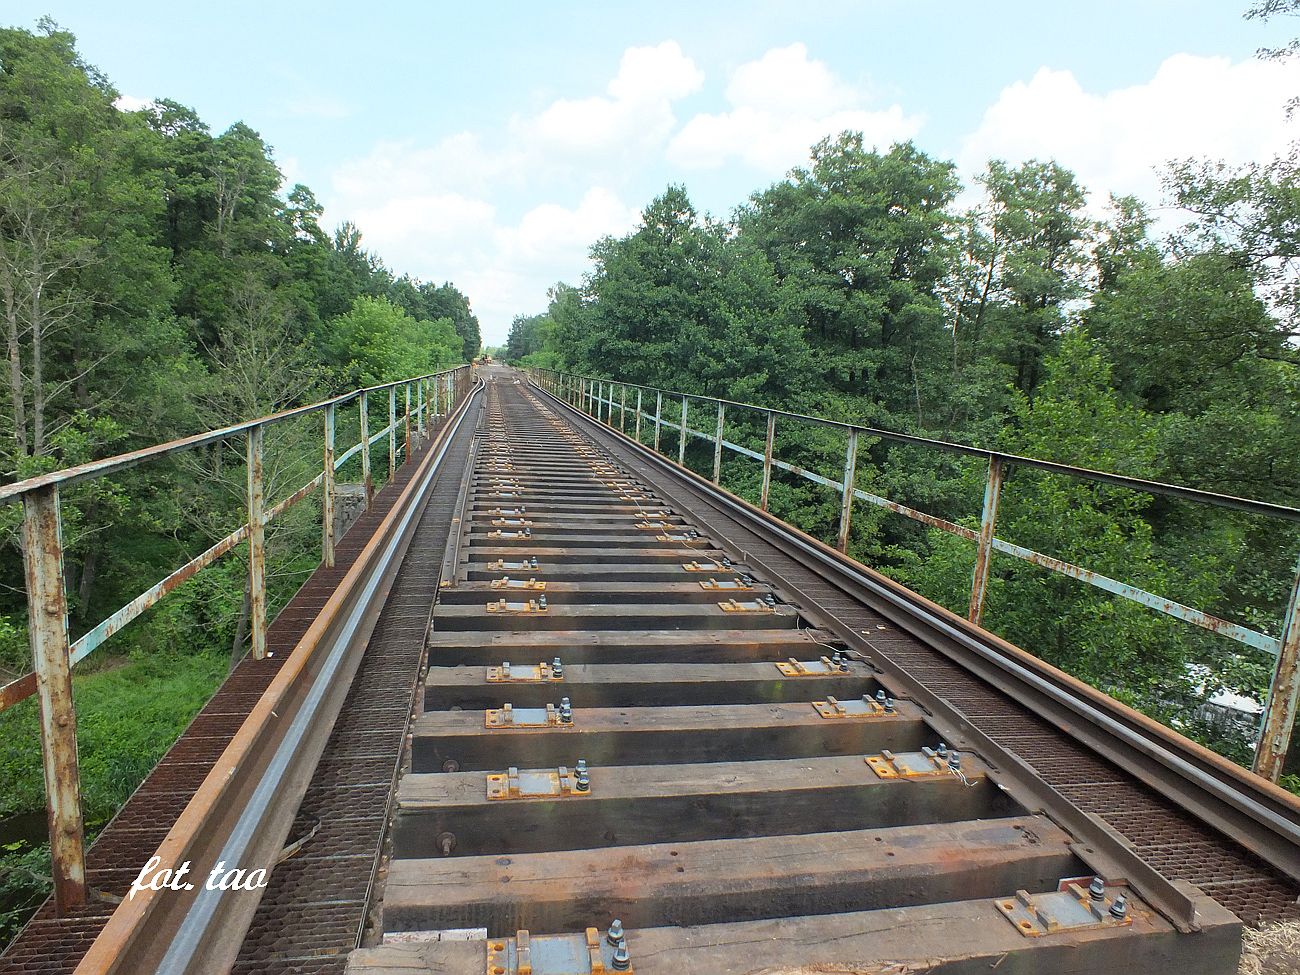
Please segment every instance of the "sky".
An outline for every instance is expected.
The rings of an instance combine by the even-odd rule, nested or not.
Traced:
[[[83,56],[107,74],[128,108],[164,96],[194,107],[215,132],[242,119],[271,143],[287,184],[305,182],[324,204],[326,228],[351,219],[391,270],[432,282],[452,281],[469,296],[489,345],[503,342],[514,315],[542,312],[555,282],[579,283],[597,238],[631,231],[645,205],[670,184],[685,184],[698,208],[721,218],[807,159],[811,144],[845,129],[859,130],[879,148],[910,138],[931,155],[956,161],[968,186],[989,159],[1053,158],[1077,172],[1098,211],[1110,193],[1135,193],[1157,207],[1163,202],[1159,171],[1169,159],[1197,156],[1236,162],[1267,159],[1286,150],[1300,128],[1283,107],[1300,89],[1300,63],[1261,62],[1257,48],[1285,44],[1300,22],[1243,20],[1244,0],[1160,0],[960,3],[907,0],[804,0],[797,2],[522,3],[350,2],[174,3],[5,0],[0,22],[29,28],[44,14],[77,35]]]

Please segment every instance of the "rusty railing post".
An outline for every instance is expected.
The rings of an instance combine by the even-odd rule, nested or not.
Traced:
[[[988,477],[982,512],[976,559],[973,574],[967,620],[977,625],[981,623],[986,590],[993,550],[992,544],[1003,478],[1002,461],[999,455],[994,454],[990,457]]]
[[[374,490],[371,466],[371,451],[369,439],[368,394],[363,389],[359,397],[359,416],[361,441],[362,480],[364,487],[366,507],[368,511],[372,504]]]
[[[409,461],[411,452],[411,392],[410,383],[408,382],[404,384],[405,396],[404,424],[405,429],[404,436],[404,462]]]
[[[76,719],[72,690],[58,487],[54,484],[25,494],[22,542],[29,620],[29,638],[36,676],[41,722],[41,744],[56,910],[61,916],[86,902],[85,854],[76,732]]]
[[[619,403],[620,413],[620,432],[625,432],[625,420],[626,404],[627,388],[625,384],[620,384],[620,399]]]
[[[249,539],[249,577],[250,601],[251,653],[254,659],[264,659],[266,652],[266,619],[267,611],[265,578],[265,526],[263,470],[263,428],[259,425],[250,428],[246,439],[247,461],[247,492]]]
[[[656,391],[656,398],[655,426],[654,437],[654,450],[660,453],[661,445],[662,415],[662,408],[663,398],[662,391]]]
[[[858,450],[858,430],[851,429],[848,435],[841,510],[837,543],[837,550],[847,553],[856,481],[856,462]]]
[[[643,417],[642,410],[642,389],[638,386],[637,391],[635,429],[635,439],[639,442],[641,441],[642,421]]]
[[[775,432],[775,414],[768,410],[760,500],[760,507],[763,511],[767,511],[769,507],[770,484],[773,465],[774,436]]]
[[[688,404],[687,397],[683,395],[681,403],[681,423],[679,433],[679,440],[678,463],[684,467],[687,432],[687,426]]]
[[[1271,682],[1252,770],[1273,782],[1278,782],[1284,770],[1285,761],[1289,750],[1300,699],[1300,568],[1290,593],[1276,667]]]
[[[334,567],[335,560],[335,405],[329,402],[324,409],[323,485],[322,518],[322,562],[327,568]]]
[[[417,437],[422,438],[426,436],[425,420],[424,413],[425,409],[424,404],[424,384],[421,380],[416,380],[416,425]]]
[[[713,480],[714,484],[720,484],[720,479],[723,439],[725,408],[724,404],[719,400],[717,408],[717,418],[715,436],[713,474]]]
[[[388,401],[388,481],[391,482],[395,478],[396,464],[396,404],[395,387],[390,387]]]

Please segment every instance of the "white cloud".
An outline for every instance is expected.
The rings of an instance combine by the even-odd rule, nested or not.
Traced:
[[[698,90],[703,83],[704,75],[674,40],[652,47],[629,48],[623,54],[617,75],[608,83],[606,96],[556,100],[534,118],[515,122],[519,135],[539,148],[570,153],[585,153],[615,150],[633,150],[662,142],[677,124],[672,106],[674,102]]]
[[[742,65],[733,72],[725,92],[730,111],[696,115],[674,136],[668,148],[668,159],[682,167],[699,169],[718,168],[736,159],[769,175],[777,175],[806,159],[810,147],[823,138],[848,129],[862,131],[868,143],[882,146],[914,137],[922,126],[922,117],[907,114],[898,104],[881,109],[867,109],[868,93],[836,78],[824,62],[809,58],[805,44],[799,43],[769,50],[759,59]]]
[[[1300,64],[1252,60],[1234,64],[1227,58],[1177,54],[1166,59],[1147,83],[1100,93],[1086,91],[1071,72],[1041,67],[1032,79],[1007,86],[985,114],[979,126],[962,143],[957,160],[968,177],[981,171],[989,158],[1001,158],[1016,164],[1031,158],[1054,159],[1075,172],[1097,201],[1111,193],[1135,193],[1153,205],[1160,200],[1160,171],[1168,160],[1202,156],[1236,162],[1266,159],[1284,150],[1300,129],[1286,119],[1285,102],[1300,86]]]

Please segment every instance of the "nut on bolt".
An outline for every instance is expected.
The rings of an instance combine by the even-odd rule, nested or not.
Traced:
[[[586,760],[584,759],[578,759],[575,772],[575,791],[582,793],[590,792],[590,778]]]
[[[573,714],[570,700],[567,696],[561,699],[559,713],[561,723],[570,724],[573,720]]]
[[[1092,900],[1099,902],[1104,900],[1106,889],[1105,883],[1102,877],[1095,876],[1089,886],[1089,894]]]
[[[625,940],[619,942],[615,949],[612,961],[612,968],[617,971],[627,971],[631,969],[630,954]]]
[[[1127,895],[1121,892],[1112,903],[1109,910],[1109,914],[1117,920],[1124,920],[1127,915]]]
[[[607,932],[607,940],[609,944],[617,946],[621,942],[625,941],[625,932],[620,918],[614,918]]]

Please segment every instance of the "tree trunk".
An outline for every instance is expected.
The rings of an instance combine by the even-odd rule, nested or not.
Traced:
[[[45,446],[45,393],[43,383],[43,330],[41,288],[39,284],[33,290],[31,301],[31,315],[30,326],[32,338],[32,357],[33,431],[31,449],[32,456],[43,456]]]
[[[9,281],[5,281],[4,288],[5,321],[9,364],[10,396],[13,412],[14,435],[18,456],[27,455],[28,449],[25,403],[24,373],[22,368],[17,305],[13,289]]]
[[[78,588],[78,602],[77,615],[83,622],[87,622],[87,610],[96,577],[99,552],[99,545],[92,542],[87,551],[83,563],[80,582]]]

